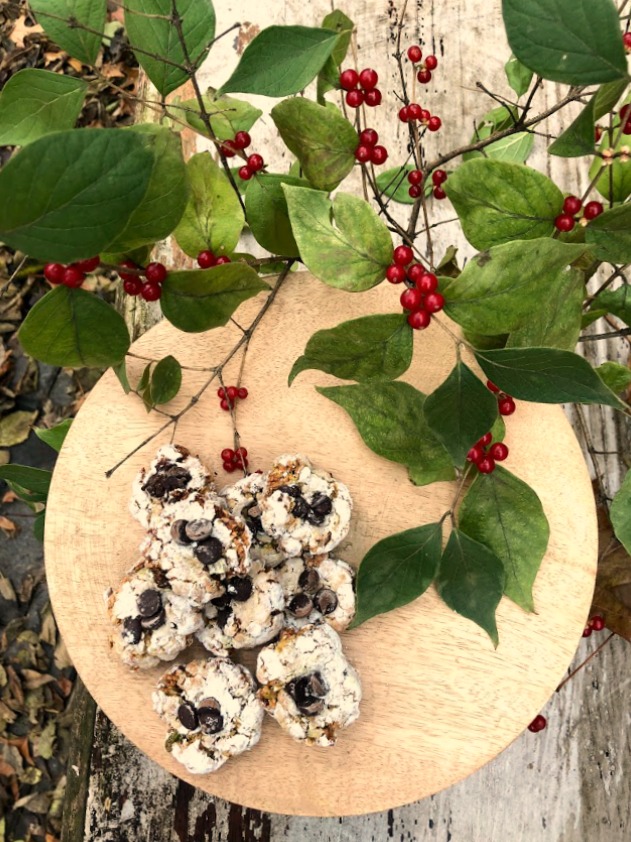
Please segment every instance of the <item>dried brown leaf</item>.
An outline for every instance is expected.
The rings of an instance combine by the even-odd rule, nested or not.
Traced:
[[[78,73],[82,73],[82,68],[83,66],[81,62],[77,59],[70,57],[68,60],[68,64]]]
[[[56,667],[61,670],[73,666],[73,664],[68,653],[64,642],[61,637],[55,649],[54,658],[54,662]]]
[[[7,538],[14,538],[18,533],[18,526],[12,521],[8,518],[4,516],[0,515],[0,530],[3,531]]]
[[[603,616],[608,629],[631,642],[631,557],[616,538],[606,509],[602,504],[597,507],[599,534],[599,560],[595,590],[590,614],[599,614]]]
[[[0,449],[0,465],[7,465],[10,461],[10,452],[4,449]],[[9,491],[3,495],[2,502],[13,502],[16,498],[15,492]]]
[[[57,630],[55,620],[49,605],[43,615],[41,629],[39,635],[40,640],[44,643],[54,646],[57,639]]]
[[[56,680],[52,675],[37,672],[37,671],[29,669],[22,669],[21,672],[24,679],[24,687],[28,690],[35,690],[47,684]]]
[[[23,411],[16,411],[0,420],[0,447],[10,447],[20,443],[27,439],[33,424],[38,414],[38,411],[31,412]]]
[[[26,18],[21,16],[17,21],[10,35],[11,41],[19,48],[24,48],[25,44],[24,40],[26,36],[36,33],[43,33],[43,28],[38,24],[34,26],[26,26]]]
[[[13,502],[18,499],[16,493],[11,490],[9,490],[4,493],[0,502],[3,504],[8,504]],[[9,451],[0,450],[0,464],[7,464],[10,458],[10,454]],[[6,462],[2,459],[6,454]]]
[[[8,601],[16,601],[16,594],[12,584],[9,578],[0,573],[0,596]]]

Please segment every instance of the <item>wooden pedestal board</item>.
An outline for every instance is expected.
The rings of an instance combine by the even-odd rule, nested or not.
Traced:
[[[520,403],[507,425],[508,467],[536,489],[551,524],[550,544],[534,589],[537,614],[528,615],[505,598],[498,611],[500,645],[497,652],[481,629],[447,609],[432,589],[411,605],[373,620],[343,637],[346,652],[361,674],[365,694],[360,718],[331,750],[308,748],[294,743],[268,718],[260,744],[210,776],[191,776],[164,750],[164,726],[151,708],[151,692],[161,669],[131,673],[110,654],[103,592],[135,562],[143,529],[126,513],[132,477],[171,436],[168,430],[132,457],[107,480],[104,473],[165,422],[163,415],[147,413],[138,397],[124,395],[112,371],[107,373],[94,389],[73,424],[58,461],[49,498],[46,535],[46,569],[54,611],[72,659],[91,694],[116,725],[148,755],[171,772],[214,795],[261,810],[298,815],[350,815],[386,809],[433,794],[467,776],[502,751],[524,729],[550,696],[572,658],[588,613],[596,567],[596,523],[589,477],[573,433],[560,408]],[[253,469],[264,469],[282,452],[306,452],[317,465],[330,469],[350,487],[356,505],[351,533],[340,555],[356,566],[373,543],[391,533],[436,520],[452,504],[453,483],[417,488],[408,481],[405,468],[380,458],[366,448],[345,411],[316,392],[313,385],[340,383],[319,372],[303,372],[289,390],[286,377],[312,332],[370,312],[393,312],[398,294],[387,284],[360,296],[333,290],[305,273],[291,274],[255,334],[246,357],[243,380],[251,395],[238,406],[237,423]],[[185,335],[163,322],[134,344],[133,352],[157,359],[171,352],[185,365],[201,366],[218,364],[240,337],[235,325],[200,335]],[[216,472],[219,487],[231,479],[221,471],[219,452],[232,444],[229,416],[220,410],[215,383],[178,425],[175,440],[194,450]],[[428,393],[444,379],[456,359],[451,339],[435,324],[415,337],[415,362],[403,378]],[[182,394],[169,408],[177,410],[208,376],[201,372],[185,372]],[[263,295],[239,308],[237,320],[247,326],[263,302]],[[238,354],[224,374],[227,383],[235,382],[241,361]],[[145,362],[131,359],[131,382],[137,382]]]

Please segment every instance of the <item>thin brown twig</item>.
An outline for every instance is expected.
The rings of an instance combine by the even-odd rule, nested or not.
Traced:
[[[27,256],[25,255],[22,259],[5,284],[0,289],[0,299],[4,296],[5,291],[9,288],[21,270],[26,262]]]
[[[612,631],[607,638],[574,670],[558,685],[555,692],[558,692],[580,671],[608,644],[615,635]]]

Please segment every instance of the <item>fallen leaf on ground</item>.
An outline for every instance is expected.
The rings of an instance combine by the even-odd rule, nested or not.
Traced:
[[[608,629],[631,642],[631,557],[615,537],[607,510],[603,505],[598,505],[597,509],[599,533],[599,558],[595,590],[590,614],[602,614]]]
[[[33,424],[38,414],[38,411],[31,412],[25,411],[19,411],[11,413],[0,421],[0,447],[10,447],[20,443],[27,439]]]

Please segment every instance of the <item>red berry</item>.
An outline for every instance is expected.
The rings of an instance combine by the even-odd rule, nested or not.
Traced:
[[[441,169],[438,169],[432,172],[432,181],[435,186],[440,186],[447,180],[448,176],[447,172]]]
[[[438,66],[438,61],[435,55],[430,55],[426,57],[424,64],[427,70],[433,71]]]
[[[251,143],[251,137],[247,131],[238,131],[235,136],[233,143],[236,148],[240,150],[246,149]]]
[[[432,192],[435,199],[441,200],[446,198],[446,194],[443,188],[441,187],[434,187]]]
[[[231,259],[227,256],[223,255],[216,258],[215,265],[223,265],[229,263],[231,263]]]
[[[353,69],[347,69],[340,74],[339,83],[342,89],[349,91],[357,87],[359,80],[359,74]]]
[[[221,457],[222,461],[226,462],[230,462],[234,459],[235,453],[234,449],[227,448],[221,451]]]
[[[557,230],[561,232],[568,232],[572,230],[575,226],[575,222],[574,217],[564,213],[562,213],[555,218],[554,223]]]
[[[98,267],[100,263],[100,258],[98,255],[91,258],[75,262],[73,265],[82,272],[87,273],[94,271]]]
[[[234,157],[236,153],[234,148],[231,144],[225,143],[219,146],[221,152],[226,158]]]
[[[378,134],[375,129],[367,128],[360,133],[359,138],[361,145],[369,146],[373,146],[377,144],[379,138]]]
[[[245,165],[240,167],[238,171],[239,178],[243,180],[248,180],[252,178],[253,173],[249,166]]]
[[[352,108],[357,108],[363,103],[364,99],[364,95],[363,91],[359,90],[349,90],[346,95],[345,99],[348,106]]]
[[[374,69],[366,68],[361,71],[359,75],[359,85],[366,91],[375,89],[378,82],[378,74]]]
[[[622,133],[626,135],[627,135],[631,134],[631,120],[629,121],[628,121],[622,125]]]
[[[230,407],[229,403],[225,398],[221,400],[220,405],[223,411],[229,411]]]
[[[398,113],[398,117],[401,122],[408,122],[410,119],[409,111],[407,106],[403,106]]]
[[[247,388],[243,387],[242,387],[238,389],[238,398],[241,399],[246,399],[248,396],[248,392]]]
[[[571,195],[565,198],[563,206],[563,212],[572,216],[576,215],[581,210],[582,204],[581,199],[575,196]]]
[[[394,249],[393,256],[393,262],[401,266],[407,266],[412,262],[414,255],[412,250],[409,246],[401,245]]]
[[[166,268],[162,263],[156,262],[152,262],[147,265],[144,273],[147,280],[148,281],[159,284],[163,283],[167,276],[167,272]]]
[[[545,729],[547,725],[547,719],[539,713],[528,726],[528,730],[534,733],[540,732]]]
[[[396,264],[392,264],[386,268],[386,276],[387,280],[391,283],[396,284],[400,283],[404,281],[406,277],[406,272],[404,267]]]
[[[130,280],[136,280],[140,275],[121,272],[120,269],[121,268],[138,269],[138,267],[133,261],[125,260],[120,263],[118,271],[119,276],[123,281]]]
[[[601,138],[603,133],[603,129],[600,125],[596,125],[595,128],[594,132],[594,136],[595,142],[598,142]]]
[[[410,313],[407,318],[408,324],[414,329],[420,330],[428,327],[431,321],[431,314],[426,310],[417,310]]]
[[[410,184],[414,185],[418,185],[422,184],[423,178],[423,173],[419,170],[413,170],[408,173],[407,178]]]
[[[408,193],[411,198],[417,199],[421,197],[422,193],[422,187],[417,185],[413,185],[408,189]]]
[[[248,454],[248,453],[247,449],[243,447],[239,447],[235,452],[235,456],[239,456],[243,458],[243,459],[247,458]]]
[[[442,294],[438,292],[431,292],[426,295],[425,304],[426,309],[431,313],[437,312],[443,309],[445,302],[445,300]]]
[[[489,450],[489,455],[496,461],[503,461],[507,458],[509,451],[508,447],[504,443],[500,442],[495,442],[497,443],[492,444]]]
[[[400,299],[401,306],[405,309],[411,311],[415,310],[421,307],[422,299],[422,292],[416,288],[410,288],[412,289],[407,289],[401,294]]]
[[[135,296],[141,293],[143,285],[142,278],[136,277],[134,278],[128,278],[123,281],[123,289],[128,295]]]
[[[407,55],[411,62],[415,63],[415,64],[420,62],[422,58],[422,51],[420,47],[416,45],[409,47],[407,51]]]
[[[59,284],[63,282],[63,277],[66,266],[58,263],[49,263],[44,266],[44,276],[51,284]]]
[[[431,75],[432,75],[430,71],[426,69],[420,69],[417,74],[417,79],[420,83],[425,84],[429,83],[431,79]]]
[[[483,448],[487,446],[491,443],[492,439],[492,432],[487,432],[475,445]]]
[[[591,201],[586,204],[584,210],[584,217],[589,220],[593,219],[602,214],[604,209],[602,203],[597,201]]]
[[[85,279],[85,274],[76,267],[71,265],[64,269],[62,280],[63,284],[71,288],[76,288],[80,287]]]
[[[495,468],[495,461],[490,455],[486,455],[476,463],[478,469],[480,473],[485,474],[490,474]]]
[[[631,32],[625,32],[623,35],[623,44],[626,50],[631,50]]]
[[[596,615],[590,619],[590,625],[593,631],[602,631],[605,627],[605,622],[602,616]]]
[[[431,116],[428,121],[427,126],[429,131],[434,132],[438,131],[441,127],[442,123],[441,119],[437,116]]]
[[[197,262],[199,266],[203,269],[209,268],[215,265],[216,260],[215,256],[212,251],[208,250],[204,250],[198,254],[197,258]]]
[[[382,100],[382,94],[379,89],[375,88],[365,92],[365,104],[370,107],[375,107],[381,104]]]
[[[223,464],[223,468],[225,472],[231,473],[235,471],[236,467],[231,460],[229,463],[228,461],[224,461]]]
[[[431,115],[429,111],[425,109],[421,109],[421,112],[420,119],[423,123],[427,123],[427,122],[430,118]]]
[[[155,301],[159,299],[161,295],[161,288],[159,284],[151,281],[148,281],[142,285],[140,293],[143,299],[147,301]]]
[[[425,272],[423,269],[423,273],[416,282],[417,287],[424,293],[434,293],[438,285],[438,280],[436,274]]]
[[[365,145],[359,145],[355,151],[355,158],[358,162],[363,163],[370,161],[372,153],[372,147]]]
[[[486,385],[489,390],[496,394],[500,392],[500,390],[492,381],[488,380],[487,379]]]
[[[408,114],[410,120],[421,120],[423,110],[419,104],[415,103],[411,103],[408,107]]]
[[[231,402],[235,400],[238,396],[238,392],[237,388],[233,386],[229,386],[227,389],[227,397]]]
[[[499,401],[498,405],[499,413],[504,416],[510,415],[514,413],[516,409],[516,405],[511,397],[507,397]]]
[[[470,462],[475,463],[479,462],[484,456],[484,451],[482,447],[476,445],[467,452],[466,460]]]
[[[590,625],[587,625],[584,629],[582,635],[582,637],[586,638],[591,636],[592,632],[592,629]]]
[[[388,155],[388,151],[383,145],[377,145],[372,148],[371,158],[371,162],[376,165],[382,165],[387,159]]]
[[[415,263],[408,268],[407,272],[407,276],[410,281],[418,286],[419,286],[419,282],[423,275],[426,274],[424,267],[420,263]],[[421,289],[422,293],[423,292],[429,291]]]
[[[221,399],[225,398],[225,392],[224,388],[220,388],[217,390],[217,394],[220,399]]]
[[[264,168],[264,160],[262,156],[258,154],[254,153],[247,158],[247,165],[253,172],[257,172]]]

